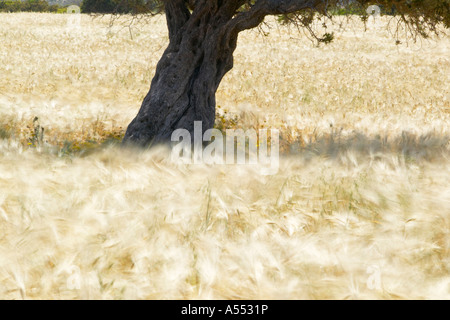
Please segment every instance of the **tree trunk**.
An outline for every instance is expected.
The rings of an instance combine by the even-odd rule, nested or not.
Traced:
[[[203,132],[213,127],[215,121],[216,91],[223,77],[233,66],[233,53],[236,47],[238,32],[226,24],[231,19],[219,10],[202,13],[197,16],[191,16],[185,7],[170,8],[166,9],[170,43],[157,66],[155,75],[152,81],[150,90],[143,102],[139,112],[128,127],[123,142],[146,146],[170,141],[173,131],[177,129],[187,129],[193,137],[194,127],[194,121],[202,121]],[[174,13],[175,8],[180,11]]]

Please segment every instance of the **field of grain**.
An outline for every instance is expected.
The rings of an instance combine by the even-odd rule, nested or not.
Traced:
[[[243,32],[236,51],[234,68],[224,79],[217,93],[217,128],[279,128],[281,135],[280,169],[276,175],[262,176],[254,165],[185,165],[171,162],[169,150],[162,148],[141,151],[120,149],[116,146],[147,92],[157,62],[168,42],[164,17],[134,23],[130,29],[125,17],[110,26],[108,17],[95,19],[84,14],[76,29],[65,14],[7,13],[0,15],[0,298],[5,299],[450,299],[450,37],[398,44],[383,26],[388,20],[380,20],[364,33],[361,25],[353,21],[343,31],[332,25],[337,39],[329,45],[317,47],[304,33],[272,23],[262,31]]]

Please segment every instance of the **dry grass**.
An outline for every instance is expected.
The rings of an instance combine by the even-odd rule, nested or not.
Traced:
[[[273,127],[281,129],[283,153],[280,171],[274,176],[259,176],[257,168],[245,166],[190,166],[171,163],[166,149],[135,152],[117,149],[112,142],[119,140],[147,91],[156,64],[167,42],[163,16],[133,29],[133,36],[118,23],[110,30],[107,19],[98,20],[82,15],[82,29],[68,32],[64,14],[0,14],[0,298],[13,299],[71,298],[80,299],[213,299],[369,299],[450,299],[450,153],[449,38],[431,39],[420,44],[398,45],[380,26],[362,34],[360,26],[352,23],[331,45],[316,47],[303,35],[275,24],[267,37],[252,31],[241,35],[234,69],[227,75],[218,91],[218,127]]]

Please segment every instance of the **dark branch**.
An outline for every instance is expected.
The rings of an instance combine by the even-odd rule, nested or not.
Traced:
[[[191,15],[189,10],[187,6],[189,1],[183,0],[167,0],[165,3],[165,11],[167,22],[169,32],[169,36],[171,40],[186,23],[189,19]]]
[[[287,14],[308,9],[318,10],[319,4],[323,4],[323,0],[259,0],[248,10],[239,12],[230,23],[229,27],[235,32],[239,32],[247,29],[251,29],[256,27],[263,22],[264,18],[269,15],[276,15]]]

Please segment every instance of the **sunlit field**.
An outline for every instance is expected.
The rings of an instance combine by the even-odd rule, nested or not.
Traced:
[[[277,174],[263,176],[255,165],[189,165],[171,162],[169,149],[159,147],[148,150],[130,150],[118,147],[127,126],[136,114],[147,91],[157,63],[168,42],[164,16],[131,24],[123,17],[110,26],[110,19],[81,15],[80,28],[69,27],[67,14],[0,14],[0,299],[450,299],[450,36],[412,42],[402,37],[399,45],[385,27],[388,20],[384,18],[369,26],[367,32],[359,22],[344,23],[345,30],[329,23],[327,31],[335,31],[335,42],[318,46],[299,30],[271,22],[262,29],[242,33],[235,56],[235,68],[226,75],[217,93],[217,128],[274,128],[280,130],[280,167]]]

